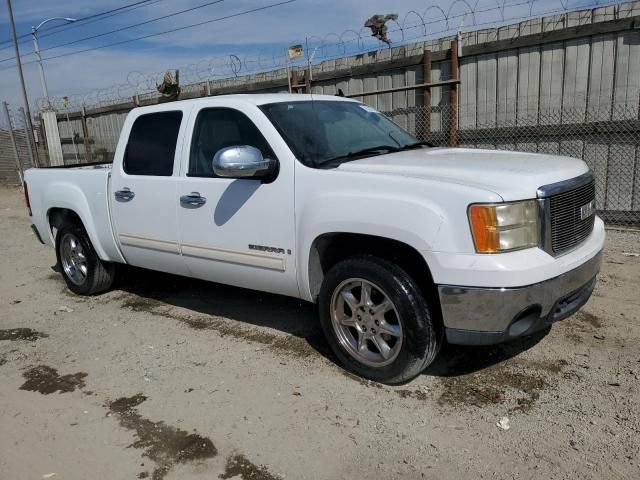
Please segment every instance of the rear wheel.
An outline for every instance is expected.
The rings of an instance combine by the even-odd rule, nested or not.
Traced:
[[[364,377],[384,383],[395,384],[410,380],[427,367],[434,359],[442,342],[440,329],[433,318],[431,309],[418,287],[410,276],[394,263],[372,256],[348,259],[338,263],[327,273],[320,294],[320,316],[323,329],[335,354],[346,368]]]
[[[114,265],[99,259],[91,243],[85,230],[82,226],[62,226],[56,233],[56,253],[61,272],[69,289],[78,295],[91,295],[108,290],[113,283],[115,272]]]

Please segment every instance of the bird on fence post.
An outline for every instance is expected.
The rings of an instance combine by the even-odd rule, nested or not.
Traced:
[[[384,15],[376,14],[367,19],[364,24],[364,28],[370,28],[372,32],[372,36],[385,43],[389,45],[391,44],[391,40],[387,37],[387,33],[388,29],[386,23],[386,22],[390,20],[394,21],[398,19],[398,14],[388,14]]]
[[[163,78],[163,81],[160,85],[156,84],[156,87],[159,93],[161,93],[164,99],[170,100],[174,100],[178,97],[180,93],[179,76],[179,71],[177,70],[173,71],[167,70]]]

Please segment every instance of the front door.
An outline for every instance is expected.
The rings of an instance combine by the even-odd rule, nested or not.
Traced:
[[[180,166],[179,156],[181,141],[187,121],[188,111],[177,108],[176,110],[142,114],[134,118],[128,118],[123,130],[123,138],[129,130],[128,138],[125,144],[119,144],[116,155],[124,160],[111,171],[111,193],[110,204],[115,235],[127,263],[136,266],[183,275],[188,273],[179,251],[177,225],[176,184]]]
[[[185,158],[183,174],[176,187],[179,199],[178,218],[181,252],[191,274],[198,278],[238,286],[294,296],[298,295],[293,249],[294,245],[293,165],[283,148],[281,141],[275,148],[264,138],[278,133],[256,106],[203,108],[193,112],[188,131],[193,133],[183,148]],[[216,152],[224,147],[248,145],[259,149],[265,158],[276,158],[279,162],[278,174],[267,182],[258,179],[244,178],[237,179],[217,177],[213,171],[212,160]]]

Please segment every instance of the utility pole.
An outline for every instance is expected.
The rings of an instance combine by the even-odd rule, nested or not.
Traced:
[[[34,51],[39,69],[39,73],[44,95],[45,97],[47,109],[51,110],[51,104],[45,78],[44,69],[40,52],[38,37],[38,31],[42,26],[51,21],[60,20],[68,23],[72,23],[78,20],[74,18],[64,17],[53,17],[43,21],[37,26],[32,26],[31,34],[34,47]]]
[[[20,80],[22,92],[24,106],[26,114],[30,136],[33,141],[32,144],[35,146],[34,128],[33,127],[31,114],[28,101],[24,78],[20,56],[14,20],[11,0],[7,0],[7,4],[9,17],[9,21],[11,26],[16,59]],[[37,159],[37,150],[34,155]]]
[[[35,27],[32,27],[32,39],[34,47],[34,51],[39,69],[39,73],[44,96],[45,96],[46,106],[49,109],[51,109],[51,105],[49,97],[48,89],[46,83],[45,77],[44,70],[40,53],[39,44],[37,36],[37,31]]]

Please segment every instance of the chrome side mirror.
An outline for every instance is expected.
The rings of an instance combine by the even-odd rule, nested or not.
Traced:
[[[245,145],[243,146],[233,146],[221,149],[214,155],[212,163],[214,172],[217,176],[224,177],[238,178],[249,177],[260,177],[272,173],[274,161],[272,160],[263,158],[261,151],[254,147]]]

